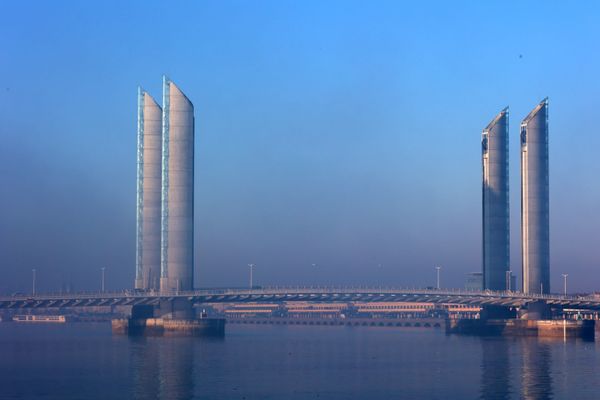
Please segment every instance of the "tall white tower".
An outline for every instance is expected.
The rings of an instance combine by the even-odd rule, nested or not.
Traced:
[[[550,293],[550,263],[549,240],[549,167],[548,134],[548,102],[547,97],[534,108],[521,124],[521,202],[522,206],[521,217],[522,257],[522,287],[524,293]]]
[[[482,181],[482,228],[483,246],[482,250],[483,260],[483,288],[493,290],[508,290],[506,277],[509,270],[510,260],[509,185],[508,108],[505,108],[494,118],[482,132],[482,162],[483,172]]]
[[[139,87],[138,92],[137,158],[137,221],[136,270],[135,289],[159,289],[161,262],[161,187],[162,129],[162,109],[150,95]]]
[[[176,85],[165,76],[163,80],[162,146],[162,188],[161,241],[161,269],[160,290],[166,292],[193,289],[194,252],[193,247],[194,239],[194,106]]]

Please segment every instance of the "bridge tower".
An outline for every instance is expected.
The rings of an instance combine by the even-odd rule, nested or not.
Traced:
[[[535,107],[522,122],[520,127],[521,149],[521,203],[522,277],[522,289],[524,293],[550,293],[550,265],[549,242],[549,179],[548,134],[548,102],[547,97]]]
[[[140,87],[138,93],[137,155],[137,232],[136,255],[136,270],[135,289],[159,289],[160,269],[161,226],[160,222],[161,212],[161,168],[162,146],[162,109],[150,95]]]
[[[482,226],[483,284],[483,289],[498,290],[506,290],[510,284],[506,278],[510,266],[509,187],[509,162],[508,107],[500,112],[488,125],[482,132],[482,164],[483,168],[482,181]]]
[[[165,292],[193,290],[194,251],[193,247],[194,239],[194,108],[192,103],[172,81],[164,75],[163,81],[162,144],[162,201],[161,224],[161,269],[160,290]]]

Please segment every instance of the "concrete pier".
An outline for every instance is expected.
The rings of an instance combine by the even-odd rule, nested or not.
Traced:
[[[448,319],[446,322],[446,332],[449,334],[459,334],[489,336],[526,336],[549,337],[572,338],[581,338],[593,340],[595,336],[595,321],[591,320],[576,321],[572,320],[537,320],[515,319]]]
[[[132,306],[130,318],[115,319],[111,320],[113,333],[118,334],[156,336],[224,336],[226,320],[222,318],[207,318],[204,314],[197,318],[191,302],[186,299],[177,299],[161,300],[159,308],[149,305]]]
[[[142,319],[127,318],[123,319],[114,319],[111,321],[112,325],[112,330],[114,334],[121,334],[133,336],[224,336],[225,330],[225,320],[217,318],[206,318],[198,319],[180,320],[157,318],[146,318]]]

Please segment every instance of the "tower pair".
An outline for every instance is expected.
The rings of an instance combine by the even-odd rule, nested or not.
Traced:
[[[194,106],[178,87],[165,76],[163,80],[163,108],[142,88],[138,88],[137,165],[137,222],[136,271],[135,288],[143,290],[157,290],[168,292],[193,289],[194,237]]]
[[[544,99],[527,116],[520,124],[521,164],[521,244],[522,266],[522,291],[526,293],[550,293],[549,244],[549,174],[548,141],[548,100]],[[516,289],[510,287],[511,276],[510,268],[509,177],[508,168],[509,164],[508,131],[509,131],[508,108],[504,108],[482,132],[483,190],[482,194],[483,228],[483,288],[493,290]]]

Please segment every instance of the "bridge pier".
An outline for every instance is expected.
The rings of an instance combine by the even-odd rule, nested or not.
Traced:
[[[185,298],[171,298],[167,299],[161,299],[158,307],[150,305],[137,305],[132,307],[130,318],[112,320],[113,333],[136,336],[140,335],[153,336],[223,336],[225,328],[225,319],[217,318],[208,318],[202,315],[198,318],[195,314],[192,302]]]
[[[517,312],[513,307],[486,305],[482,307],[481,318],[477,319],[463,319],[447,320],[446,327],[447,333],[487,336],[526,336],[572,338],[576,337],[593,340],[595,336],[595,321],[591,320],[582,321],[564,320],[552,320],[552,307],[544,301],[531,301]]]

